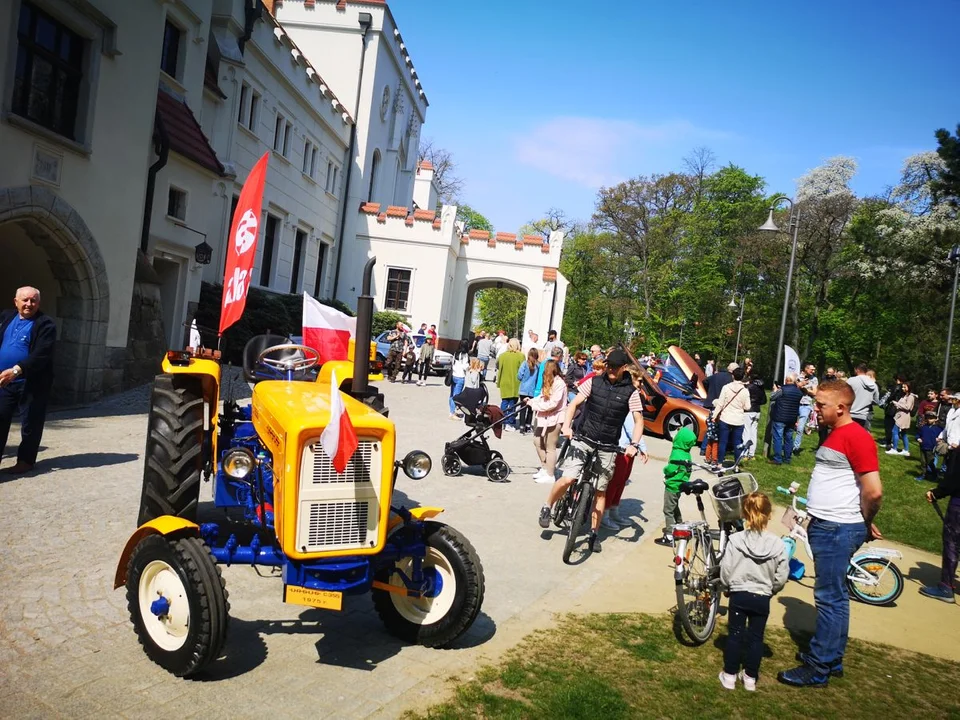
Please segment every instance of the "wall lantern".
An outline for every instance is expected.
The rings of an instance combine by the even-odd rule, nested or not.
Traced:
[[[213,249],[205,240],[195,246],[195,260],[197,264],[202,265],[211,264]]]

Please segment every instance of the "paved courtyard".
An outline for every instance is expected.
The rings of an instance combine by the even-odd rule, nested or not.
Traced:
[[[430,387],[384,384],[392,419],[397,422],[399,454],[418,447],[432,454],[436,468],[428,478],[416,482],[400,475],[396,503],[445,505],[443,520],[464,532],[478,550],[486,572],[486,594],[481,617],[453,650],[433,650],[402,645],[385,632],[367,597],[348,599],[341,614],[283,604],[280,580],[268,571],[239,566],[223,569],[231,601],[231,623],[224,653],[202,680],[177,680],[149,661],[138,645],[127,612],[124,591],[111,589],[119,552],[136,525],[148,396],[143,388],[84,409],[55,413],[49,418],[37,473],[0,483],[0,504],[8,518],[0,527],[0,717],[261,717],[266,710],[280,717],[306,712],[312,717],[393,716],[439,697],[452,676],[467,677],[478,664],[494,658],[531,629],[549,623],[555,612],[581,605],[606,574],[620,573],[639,540],[659,526],[660,468],[669,448],[663,440],[647,438],[653,458],[647,466],[636,466],[621,509],[635,519],[635,525],[606,540],[602,552],[573,567],[560,562],[563,536],[540,530],[534,519],[547,489],[531,481],[536,459],[530,440],[513,433],[492,441],[515,469],[510,484],[492,484],[479,474],[448,479],[438,468],[444,442],[464,432],[464,424],[449,420],[443,381],[432,377]],[[636,571],[663,574],[660,566]],[[209,485],[201,498],[211,498]]]

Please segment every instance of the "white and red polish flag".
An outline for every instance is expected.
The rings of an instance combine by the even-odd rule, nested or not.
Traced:
[[[330,402],[330,417],[327,426],[322,433],[320,439],[323,448],[338,473],[343,473],[349,461],[358,447],[358,437],[344,405],[335,371],[331,375]]]
[[[331,307],[322,304],[305,292],[303,298],[303,308],[302,331],[304,344],[316,350],[319,354],[320,363],[333,360],[348,360],[349,339],[356,336],[356,318],[351,317]]]
[[[244,310],[251,279],[259,233],[262,201],[269,153],[265,153],[251,170],[241,191],[232,221],[225,269],[219,335],[223,335],[224,331],[240,318]]]

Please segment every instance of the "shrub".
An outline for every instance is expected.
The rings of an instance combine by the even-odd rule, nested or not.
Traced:
[[[302,295],[274,293],[250,287],[244,312],[240,319],[225,332],[220,348],[225,362],[242,363],[242,350],[251,337],[268,331],[278,335],[300,335],[302,330]],[[205,346],[217,348],[216,330],[219,326],[222,295],[222,285],[203,282],[196,317]],[[352,316],[353,312],[341,302],[332,300],[319,300],[323,304],[330,306]]]
[[[372,314],[372,337],[375,337],[381,333],[395,328],[397,322],[402,322],[406,323],[406,317],[396,312],[390,311],[379,311]]]

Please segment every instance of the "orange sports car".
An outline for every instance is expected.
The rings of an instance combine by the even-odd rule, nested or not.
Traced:
[[[683,399],[674,397],[668,397],[661,389],[652,376],[644,369],[642,376],[642,386],[640,390],[644,403],[645,432],[661,435],[671,441],[674,434],[682,427],[690,427],[701,443],[706,431],[708,409]],[[702,372],[691,357],[678,346],[670,346],[671,359],[689,376],[690,380],[700,386]],[[635,365],[642,368],[632,353],[625,348],[628,355]]]

